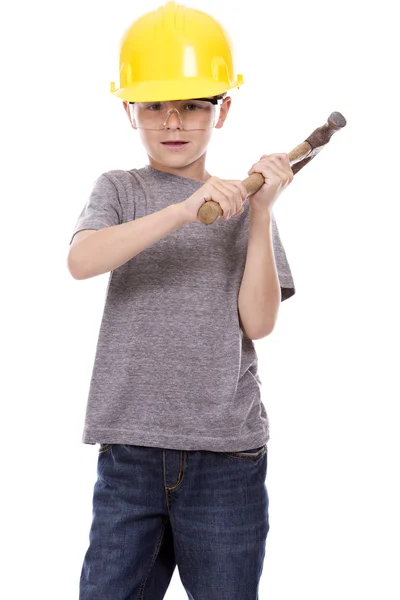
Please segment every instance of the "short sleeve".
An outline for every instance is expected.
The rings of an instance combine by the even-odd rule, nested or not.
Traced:
[[[76,233],[82,230],[88,229],[97,230],[123,223],[122,210],[117,188],[111,180],[106,174],[102,174],[96,181],[94,185],[91,193],[76,223],[70,243],[70,246]]]
[[[272,211],[272,234],[275,262],[276,263],[281,290],[281,300],[282,302],[295,294],[295,287],[292,274],[282,242],[279,233],[275,218]]]

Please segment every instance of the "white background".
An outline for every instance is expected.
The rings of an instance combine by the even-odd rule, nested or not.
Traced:
[[[393,1],[369,2],[312,0],[277,2],[248,0],[244,3],[203,1],[185,3],[210,13],[226,27],[235,43],[238,71],[244,73],[245,85],[234,94],[234,103],[224,129],[216,131],[208,155],[208,171],[221,177],[245,179],[249,168],[263,153],[289,152],[335,111],[342,112],[348,123],[318,156],[300,172],[275,205],[275,216],[296,284],[296,295],[281,305],[277,326],[271,335],[256,342],[265,403],[271,424],[267,485],[270,498],[270,528],[259,599],[353,600],[357,598],[391,600],[400,598],[399,381],[398,156],[398,43]],[[127,1],[3,2],[0,17],[2,175],[1,179],[2,347],[1,399],[2,405],[1,535],[3,552],[0,596],[5,599],[77,600],[78,582],[89,533],[98,447],[81,444],[86,399],[109,274],[84,281],[75,281],[68,272],[66,260],[73,228],[96,179],[103,171],[145,166],[146,158],[118,100],[109,93],[109,82],[118,80],[119,39],[131,22],[160,3]],[[183,600],[187,597],[176,569],[166,596],[167,600]]]

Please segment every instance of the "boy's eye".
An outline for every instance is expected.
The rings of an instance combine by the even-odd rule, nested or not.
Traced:
[[[153,111],[157,111],[161,109],[161,103],[155,103],[153,104],[147,105],[146,109]]]
[[[190,103],[186,103],[184,106],[184,110],[192,112],[194,111],[203,110],[208,110],[209,108],[209,103],[201,103],[197,102],[197,103],[192,102]]]
[[[206,102],[188,102],[184,103],[181,110],[188,112],[192,112],[202,110],[210,110],[210,105]],[[158,102],[154,103],[144,104],[144,109],[148,111],[156,112],[164,110],[166,108],[163,102]]]

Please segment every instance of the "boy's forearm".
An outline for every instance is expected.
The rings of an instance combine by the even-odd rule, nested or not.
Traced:
[[[246,262],[238,297],[238,309],[241,323],[244,330],[250,339],[260,339],[272,332],[276,321],[281,300],[281,292],[274,254],[272,236],[272,215],[268,212],[262,211],[256,212],[250,208],[250,223]]]
[[[89,236],[77,242],[71,248],[68,260],[70,271],[76,279],[87,279],[114,270],[122,265],[151,245],[187,223],[183,214],[182,209],[178,203],[169,206],[161,210],[136,220],[98,230],[95,234]]]

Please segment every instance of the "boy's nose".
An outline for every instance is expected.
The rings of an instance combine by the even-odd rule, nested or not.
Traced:
[[[175,109],[170,109],[168,112],[164,122],[164,127],[167,129],[173,129],[177,128],[178,129],[182,129],[183,127],[179,112]]]

